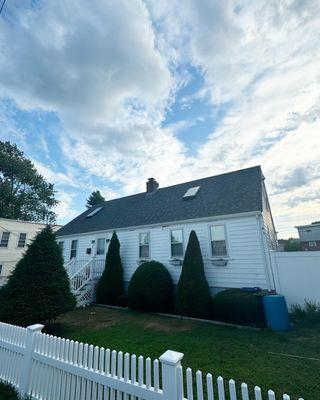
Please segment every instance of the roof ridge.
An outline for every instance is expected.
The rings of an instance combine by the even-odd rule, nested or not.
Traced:
[[[241,172],[252,169],[260,169],[261,173],[262,173],[261,169],[261,165],[256,165],[254,166],[240,169],[222,173],[221,174],[213,175],[184,182],[168,186],[160,187],[155,191],[155,193],[163,190],[188,184],[195,182],[227,175]],[[118,197],[113,199],[107,200],[104,201],[98,204],[97,205],[97,206],[103,204],[115,201],[122,199],[126,199],[131,197],[144,195],[146,194],[145,190],[144,192],[135,193],[130,195]]]

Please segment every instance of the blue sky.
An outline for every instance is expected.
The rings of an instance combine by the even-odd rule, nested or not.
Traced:
[[[182,7],[179,1],[129,0],[107,1],[80,2],[75,0],[24,1],[10,0],[6,4],[0,19],[0,139],[15,142],[33,161],[40,172],[55,185],[60,202],[57,208],[58,222],[65,223],[84,209],[86,199],[92,190],[100,189],[107,199],[144,191],[146,179],[153,175],[163,186],[259,164],[263,170],[279,236],[284,237],[295,234],[295,225],[320,219],[320,67],[319,1],[313,0],[233,0],[185,0]]]

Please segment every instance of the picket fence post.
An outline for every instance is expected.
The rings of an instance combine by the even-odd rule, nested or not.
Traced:
[[[181,366],[181,361],[184,355],[183,353],[176,352],[174,351],[168,350],[159,357],[162,367],[162,380],[163,398],[167,400],[178,400],[178,371]]]
[[[41,333],[41,331],[45,326],[40,324],[36,324],[27,327],[27,334],[26,339],[25,350],[23,359],[21,367],[21,374],[19,388],[19,395],[23,398],[28,395],[28,391],[30,382],[32,363],[35,341],[35,334]]]

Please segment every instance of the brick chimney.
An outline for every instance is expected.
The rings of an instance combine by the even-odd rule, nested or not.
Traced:
[[[153,178],[149,178],[147,182],[146,183],[146,192],[149,194],[154,192],[158,189],[159,185],[157,181]]]

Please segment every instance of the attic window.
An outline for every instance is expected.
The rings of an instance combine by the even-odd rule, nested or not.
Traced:
[[[86,214],[86,218],[88,218],[92,217],[98,213],[98,212],[102,210],[103,207],[99,207],[97,208],[91,212],[87,215]]]
[[[183,198],[191,198],[195,197],[198,192],[200,188],[200,186],[195,186],[197,187],[192,187],[187,190],[183,196]]]

